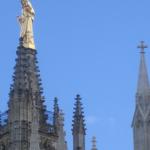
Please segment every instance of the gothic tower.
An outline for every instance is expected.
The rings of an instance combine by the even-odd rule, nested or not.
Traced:
[[[36,56],[37,52],[35,48],[33,36],[33,30],[32,26],[34,15],[35,14],[31,4],[29,0],[22,0],[22,4],[23,12],[22,16],[19,17],[19,20],[21,27],[20,43],[17,49],[17,55],[16,64],[14,68],[13,82],[10,89],[9,98],[8,109],[7,113],[8,117],[4,124],[1,120],[0,129],[0,150],[52,150],[56,149],[56,145],[58,140],[58,136],[56,132],[56,125],[48,118],[53,118],[51,113],[46,110],[46,106],[44,104],[43,90],[41,85],[41,81],[39,71],[37,58]]]
[[[145,61],[145,54],[144,49],[148,47],[146,46],[145,46],[143,41],[142,41],[140,46],[137,47],[141,49],[141,56],[139,72],[138,84],[136,96],[136,107],[132,124],[133,129],[134,143],[134,150],[150,150],[150,92],[149,81],[148,76],[147,69]]]
[[[73,137],[73,150],[85,150],[85,135],[86,133],[85,124],[83,110],[82,104],[81,101],[80,95],[77,95],[76,99],[75,99],[76,101],[74,110],[73,123],[73,127],[72,131]]]

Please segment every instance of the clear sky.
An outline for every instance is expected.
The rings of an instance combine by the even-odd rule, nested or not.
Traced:
[[[87,128],[86,144],[87,150],[91,149],[91,138],[94,134],[97,137],[99,150],[133,150],[132,132],[131,125],[135,104],[135,95],[137,82],[139,59],[139,50],[136,48],[140,40],[145,40],[146,44],[150,45],[150,0],[43,0],[32,0],[36,13],[36,17],[34,25],[35,39],[39,63],[46,102],[49,110],[52,109],[53,101],[53,97],[57,96],[61,107],[65,113],[65,127],[67,134],[68,145],[70,150],[72,149],[71,132],[71,121],[75,95],[80,94],[83,99]],[[0,44],[1,42],[0,51],[0,108],[2,112],[7,109],[8,96],[10,84],[12,82],[13,66],[15,65],[16,49],[18,45],[19,31],[19,26],[16,18],[21,12],[20,0],[1,0],[0,19]],[[150,61],[148,61],[150,57],[150,52],[147,48],[147,64],[150,66]]]

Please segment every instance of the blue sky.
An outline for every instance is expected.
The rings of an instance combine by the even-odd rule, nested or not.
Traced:
[[[87,150],[91,149],[91,138],[94,134],[97,137],[99,150],[133,150],[132,132],[131,125],[135,104],[135,95],[137,82],[139,59],[139,51],[136,47],[142,39],[150,46],[150,21],[149,17],[150,11],[149,7],[150,0],[95,0],[48,0],[40,1],[32,0],[36,13],[36,18],[34,24],[34,29],[36,46],[38,53],[38,57],[45,97],[48,108],[51,111],[52,105],[53,97],[57,96],[61,107],[65,113],[65,127],[67,134],[68,145],[70,150],[72,149],[71,132],[71,121],[75,95],[80,94],[83,99],[87,128],[86,144]],[[12,82],[13,66],[15,65],[16,49],[18,45],[19,31],[19,26],[16,17],[21,14],[21,9],[19,0],[13,1],[6,1],[1,1],[0,17],[1,21],[0,28],[1,53],[0,58],[0,108],[2,112],[7,109],[8,96],[10,84]],[[149,49],[147,49],[147,64],[150,66],[148,59],[150,55]]]

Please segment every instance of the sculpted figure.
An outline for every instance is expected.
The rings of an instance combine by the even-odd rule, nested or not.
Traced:
[[[21,1],[22,5],[22,15],[18,17],[18,19],[20,23],[21,29],[20,36],[23,40],[23,45],[26,49],[27,48],[35,49],[34,41],[33,32],[33,23],[35,15],[35,13],[31,3],[29,0],[23,0]]]

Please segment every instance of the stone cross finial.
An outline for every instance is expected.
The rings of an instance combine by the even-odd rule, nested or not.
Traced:
[[[141,49],[141,53],[145,53],[145,50],[144,52],[145,48],[148,48],[148,46],[144,44],[144,41],[141,41],[141,44],[137,47]]]

